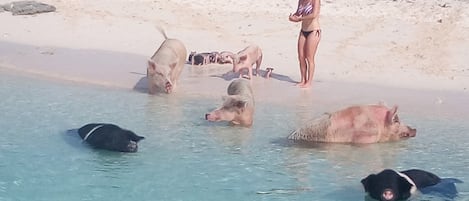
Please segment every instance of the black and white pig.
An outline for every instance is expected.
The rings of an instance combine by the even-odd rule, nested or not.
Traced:
[[[454,183],[463,183],[459,179],[449,178],[441,178],[434,174],[420,169],[412,169],[400,172],[390,169],[386,169],[376,174],[372,174],[361,180],[361,182],[365,190],[371,198],[382,201],[386,201],[405,200],[418,192],[425,194],[432,194],[452,199],[458,194]]]
[[[141,140],[145,138],[137,135],[135,133],[129,130],[123,129],[118,126],[113,124],[101,123],[91,123],[85,125],[78,129],[78,134],[82,139],[93,147],[99,149],[104,149],[112,151],[125,152],[137,152],[138,148],[137,143]]]

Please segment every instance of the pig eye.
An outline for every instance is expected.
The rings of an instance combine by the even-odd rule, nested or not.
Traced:
[[[154,73],[159,76],[163,76],[163,73],[158,71]]]

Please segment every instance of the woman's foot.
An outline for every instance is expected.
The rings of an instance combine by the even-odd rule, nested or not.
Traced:
[[[299,82],[294,85],[297,86],[301,87],[305,85],[305,83],[303,82]]]
[[[310,88],[312,84],[310,83],[312,82],[308,82],[306,83],[305,83],[302,85],[298,87],[302,88]]]

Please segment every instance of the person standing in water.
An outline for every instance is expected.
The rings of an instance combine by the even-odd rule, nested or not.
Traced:
[[[289,19],[292,22],[301,22],[301,28],[298,39],[298,56],[300,67],[301,81],[296,85],[303,88],[307,88],[311,87],[315,68],[315,56],[319,42],[321,38],[321,31],[319,23],[320,4],[320,0],[298,0],[298,6],[296,11],[294,14],[290,14]]]

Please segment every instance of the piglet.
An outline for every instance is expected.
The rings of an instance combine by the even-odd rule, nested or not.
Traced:
[[[240,73],[239,77],[241,78],[243,76],[241,72],[239,71],[246,69],[248,70],[248,75],[246,76],[250,79],[251,79],[253,74],[252,71],[252,67],[255,63],[256,65],[256,76],[259,76],[259,71],[262,60],[262,56],[263,57],[261,48],[255,45],[250,45],[236,54],[232,55],[233,65],[233,72],[238,72]]]
[[[205,65],[210,63],[210,59],[211,53],[199,53],[191,52],[192,56],[191,63],[191,65]]]
[[[210,63],[218,63],[220,59],[220,53],[215,51],[213,52],[211,52],[209,57]]]

